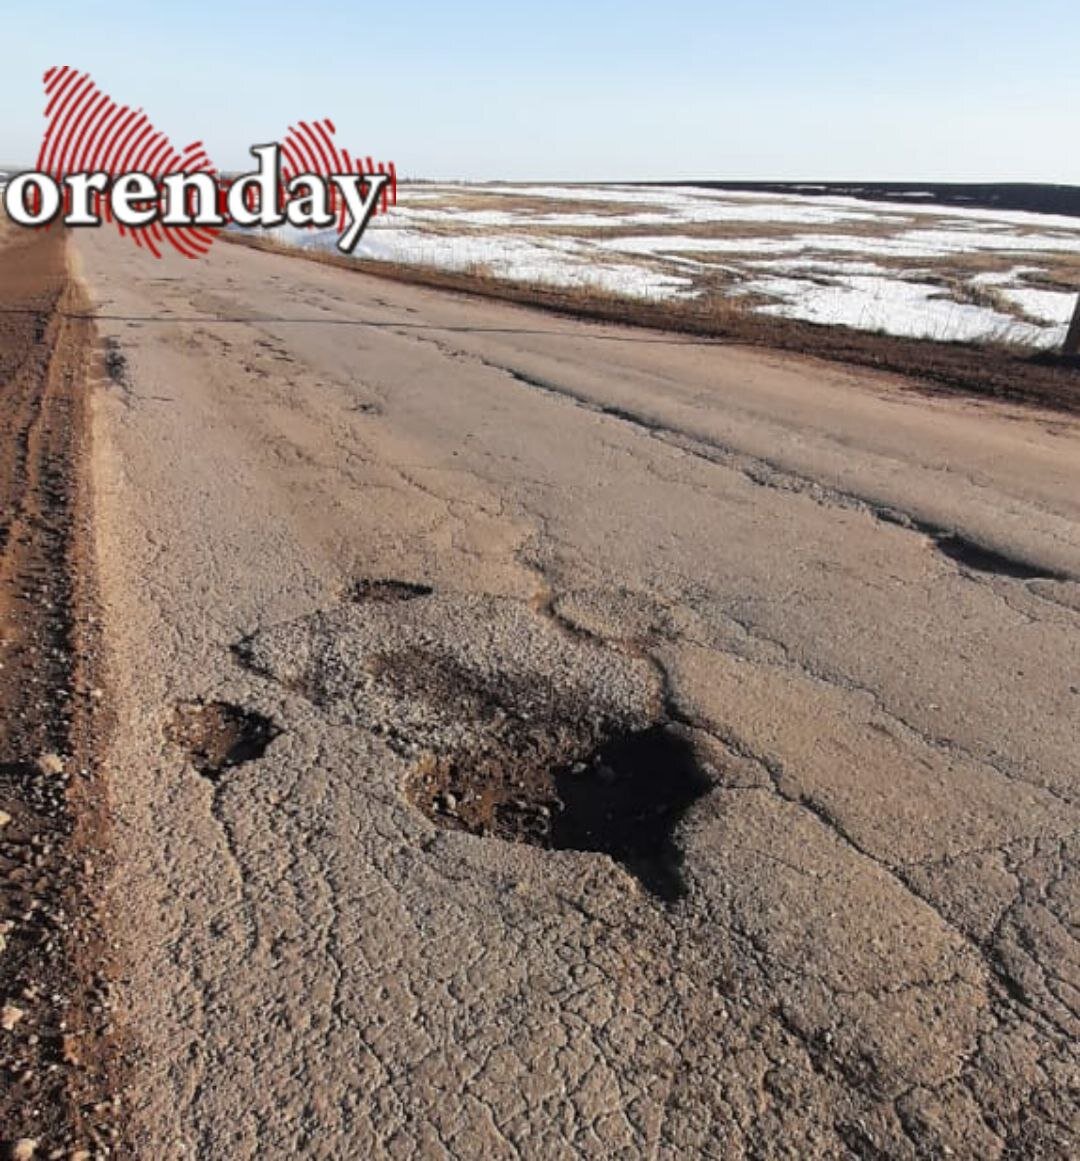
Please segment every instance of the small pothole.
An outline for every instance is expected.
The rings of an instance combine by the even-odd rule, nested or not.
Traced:
[[[201,775],[215,782],[227,770],[262,757],[270,744],[282,731],[266,716],[229,703],[216,701],[211,703],[187,702],[178,706],[167,728],[168,737],[174,743],[187,751],[194,766]]]
[[[126,386],[128,382],[128,364],[127,359],[117,340],[110,336],[104,340],[103,362],[106,374],[113,383],[119,386]]]
[[[496,745],[489,754],[439,758],[428,754],[414,767],[408,789],[411,800],[438,826],[549,849],[606,853],[635,875],[649,891],[668,902],[684,894],[675,829],[691,805],[710,790],[712,783],[703,771],[691,741],[676,727],[661,725],[617,735],[572,761],[549,766],[543,745],[508,754]]]
[[[353,584],[348,593],[348,599],[359,604],[403,602],[433,595],[434,589],[427,584],[391,579],[360,579]]]

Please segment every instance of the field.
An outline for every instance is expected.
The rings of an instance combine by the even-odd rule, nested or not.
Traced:
[[[857,200],[851,197],[712,190],[691,187],[411,184],[402,185],[398,209],[371,224],[356,257],[475,274],[519,284],[568,288],[655,302],[720,303],[723,308],[910,338],[1014,345],[1049,350],[1062,342],[1080,284],[1080,218],[1018,211]],[[283,227],[274,233],[281,243],[334,250],[336,234]]]

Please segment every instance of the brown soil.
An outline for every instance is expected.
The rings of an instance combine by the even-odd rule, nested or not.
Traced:
[[[89,503],[83,471],[88,451],[86,386],[95,343],[84,300],[67,266],[64,235],[53,232],[4,231],[0,254],[0,809],[11,819],[0,830],[0,912],[6,945],[0,953],[0,1000],[22,1013],[11,1031],[0,1032],[0,1149],[24,1138],[37,1141],[37,1156],[61,1155],[77,1147],[104,1148],[114,1139],[116,1106],[109,1098],[113,1061],[103,970],[109,953],[93,909],[106,841],[106,805],[94,731],[98,657],[92,571],[88,566]]]
[[[718,342],[758,346],[901,375],[909,380],[911,388],[933,394],[967,395],[1042,407],[1068,413],[1080,413],[1080,360],[1006,346],[898,338],[839,326],[825,326],[757,314],[722,297],[711,297],[696,303],[639,301],[586,289],[566,289],[510,282],[481,273],[447,271],[424,267],[355,259],[324,252],[297,249],[248,234],[222,234],[228,241],[397,281],[507,301],[582,318],[669,331],[708,338]]]
[[[227,703],[220,702],[202,703],[184,703],[177,708],[168,731],[170,741],[188,751],[193,764],[200,774],[215,782],[229,769],[260,758],[280,731],[269,719],[261,715]]]

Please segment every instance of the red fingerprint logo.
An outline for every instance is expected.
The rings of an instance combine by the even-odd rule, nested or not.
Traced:
[[[210,215],[219,224],[212,226],[165,224],[155,217],[144,225],[126,225],[114,216],[109,198],[95,189],[91,194],[93,213],[160,258],[166,245],[187,257],[196,258],[208,252],[226,220],[228,182],[223,182],[200,141],[178,150],[143,110],[119,104],[98,88],[89,75],[68,66],[50,68],[44,75],[47,123],[35,171],[61,185],[67,177],[78,174],[103,174],[112,179],[135,174],[146,175],[160,191],[164,177],[204,174],[213,178],[217,204]],[[335,217],[343,233],[350,210],[330,176],[351,175],[373,204],[372,213],[384,212],[397,201],[397,175],[393,163],[376,163],[369,157],[356,156],[337,145],[332,121],[297,122],[280,144],[281,178],[286,190],[295,178],[315,178],[325,185],[327,211]],[[189,221],[196,216],[193,191],[189,192],[186,216]],[[279,184],[277,197],[283,207],[288,197]]]
[[[291,127],[281,145],[283,159],[282,174],[286,181],[303,174],[327,177],[331,174],[355,173],[361,175],[387,174],[390,178],[381,195],[381,211],[386,212],[390,204],[396,204],[396,171],[393,163],[376,165],[371,157],[354,159],[347,150],[339,150],[334,141],[337,129],[329,119],[311,123],[300,121],[295,127]],[[339,214],[339,228],[344,229],[346,209],[335,195],[332,199],[332,209],[337,209]]]
[[[204,172],[216,176],[216,171],[199,141],[178,152],[166,134],[156,129],[145,112],[120,105],[100,91],[89,75],[66,66],[50,68],[44,77],[47,102],[46,115],[47,125],[35,169],[60,181],[69,174],[95,172],[116,175],[139,172],[158,179],[170,174]],[[139,246],[146,247],[159,258],[166,243],[188,258],[201,256],[209,250],[219,230],[205,227],[165,227],[154,221],[140,228],[115,223],[122,235],[130,235]],[[112,221],[107,199],[99,202],[105,220]]]

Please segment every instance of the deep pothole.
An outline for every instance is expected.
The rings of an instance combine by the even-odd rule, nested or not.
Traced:
[[[440,828],[555,850],[607,853],[660,899],[673,900],[683,893],[679,826],[692,804],[712,788],[710,753],[698,749],[696,732],[668,721],[662,676],[650,660],[566,631],[551,618],[512,598],[462,594],[433,594],[426,585],[408,581],[367,579],[356,583],[352,600],[306,618],[257,633],[236,649],[243,665],[303,695],[335,724],[363,731],[398,756],[403,774],[397,784],[410,803]],[[382,777],[386,771],[372,768],[370,778]]]
[[[566,762],[557,759],[565,741],[553,722],[553,752],[548,753],[543,736],[531,731],[519,747],[492,745],[486,753],[463,753],[439,757],[428,753],[410,771],[408,797],[439,827],[555,850],[606,853],[637,878],[654,895],[671,902],[685,893],[676,830],[689,808],[712,788],[691,741],[677,726],[663,725],[617,734]]]
[[[270,744],[282,731],[270,719],[259,713],[230,703],[215,701],[210,703],[196,702],[181,703],[176,709],[166,731],[170,740],[187,752],[196,770],[211,781],[217,781],[226,771],[262,757]]]

